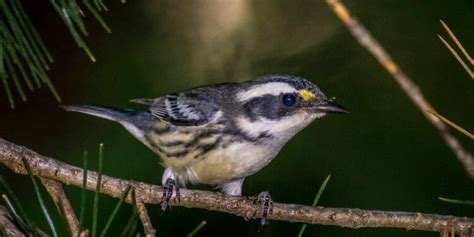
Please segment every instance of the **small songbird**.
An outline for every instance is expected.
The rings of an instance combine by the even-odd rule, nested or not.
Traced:
[[[229,195],[241,195],[243,182],[246,177],[254,174],[270,163],[288,140],[317,118],[321,118],[327,113],[348,113],[346,109],[325,96],[316,85],[304,78],[286,75],[267,75],[251,81],[204,86],[162,96],[155,99],[135,99],[130,102],[149,105],[149,112],[89,105],[62,106],[66,110],[84,113],[115,121],[124,126],[128,131],[160,157],[165,168],[162,181],[165,190],[161,208],[166,209],[174,187],[178,196],[178,185],[195,184],[206,184],[214,186]],[[261,192],[258,203],[268,206],[267,200],[271,200],[267,192]]]

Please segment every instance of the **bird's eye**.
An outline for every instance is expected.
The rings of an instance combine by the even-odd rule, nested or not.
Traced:
[[[289,107],[293,106],[295,104],[296,100],[295,96],[291,94],[285,94],[282,99],[283,104]]]

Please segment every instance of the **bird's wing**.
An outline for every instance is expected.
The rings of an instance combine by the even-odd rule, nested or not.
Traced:
[[[156,117],[176,125],[185,126],[198,126],[206,123],[212,120],[216,113],[219,109],[214,99],[207,94],[197,93],[189,93],[174,93],[163,96],[156,99],[143,99],[131,100],[133,102],[150,105],[150,112]]]

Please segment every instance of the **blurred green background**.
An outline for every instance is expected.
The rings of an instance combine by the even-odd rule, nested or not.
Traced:
[[[474,200],[474,183],[435,130],[383,69],[356,41],[323,1],[249,1],[245,0],[225,1],[153,1],[135,0],[122,4],[117,1],[106,1],[110,9],[104,16],[112,29],[112,34],[106,34],[90,16],[86,20],[90,34],[87,41],[98,61],[93,64],[77,46],[48,1],[23,1],[35,25],[54,56],[55,61],[49,74],[66,104],[99,104],[141,109],[145,108],[127,103],[130,98],[155,97],[194,86],[211,83],[249,80],[261,75],[278,73],[302,76],[314,82],[329,96],[336,96],[338,101],[350,109],[351,113],[344,116],[329,116],[315,122],[290,141],[271,164],[260,172],[246,179],[243,194],[254,195],[263,190],[268,190],[275,201],[310,205],[323,179],[330,173],[332,178],[320,202],[321,206],[423,212],[461,216],[474,216],[474,208],[441,202],[438,196]],[[474,83],[437,37],[439,33],[446,35],[438,20],[443,19],[457,35],[468,51],[474,54],[474,1],[447,1],[373,0],[369,1],[345,1],[349,10],[368,28],[405,72],[418,84],[426,97],[438,111],[469,130],[474,131]],[[99,143],[105,143],[104,173],[111,176],[159,184],[163,170],[157,157],[118,125],[98,118],[62,111],[48,89],[40,89],[29,96],[29,101],[10,110],[2,90],[0,101],[0,137],[32,149],[42,154],[76,165],[82,165],[82,151],[89,150],[91,167],[95,170]],[[197,236],[296,236],[302,224],[273,221],[262,233],[258,233],[258,221],[247,221],[235,216],[202,210],[176,207],[162,216],[158,205],[148,205],[149,213],[159,236],[184,236],[204,219],[207,223]],[[312,225],[307,228],[304,236],[438,236],[434,233],[394,229],[366,229],[356,230],[337,227]],[[43,230],[48,230],[28,177],[16,175],[0,166],[0,172],[14,188],[29,213]],[[118,219],[114,221],[110,236],[120,234],[133,210],[127,205],[120,210]],[[99,227],[104,225],[116,200],[101,195]],[[80,188],[66,187],[77,213],[80,200]],[[51,201],[47,200],[64,237],[67,232]],[[474,143],[454,131],[467,149],[474,153]],[[87,216],[91,217],[92,193],[88,193],[89,207]],[[89,217],[87,227],[91,226]]]

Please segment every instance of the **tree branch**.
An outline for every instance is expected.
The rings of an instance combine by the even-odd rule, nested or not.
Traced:
[[[81,227],[72,207],[69,200],[66,195],[62,187],[62,183],[57,181],[46,178],[39,178],[43,184],[53,200],[59,212],[65,219],[71,236],[77,236],[78,232],[80,237],[88,237],[88,230],[82,230],[81,232]]]
[[[156,231],[152,225],[151,220],[148,214],[148,212],[146,208],[144,202],[139,199],[140,200],[135,200],[136,203],[135,203],[139,217],[143,225],[145,237],[153,237],[156,235]]]
[[[12,236],[23,237],[26,235],[15,225],[13,218],[3,206],[0,206],[0,233],[2,233],[3,228],[3,232],[8,236]]]
[[[452,229],[459,234],[471,233],[474,226],[474,219],[472,218],[419,213],[400,212],[338,208],[313,207],[294,204],[275,203],[271,219],[292,222],[297,222],[313,224],[330,225],[353,228],[377,227],[410,229],[441,232],[448,228]],[[26,148],[14,144],[0,138],[0,162],[15,172],[21,174],[27,174],[20,157],[26,158],[31,167],[32,173],[38,177],[52,179],[70,185],[82,187],[83,169],[38,154]],[[260,218],[256,213],[256,208],[253,202],[254,198],[244,197],[227,196],[221,193],[206,191],[182,189],[180,203],[174,197],[170,200],[172,205],[190,208],[197,208],[228,213],[243,217],[247,219]],[[163,192],[162,187],[145,183],[120,179],[103,175],[100,192],[118,199],[129,184],[133,187],[136,197],[144,203],[155,204],[160,203]],[[95,190],[97,179],[97,172],[88,171],[87,190]],[[133,204],[132,196],[130,193],[125,201]]]
[[[407,95],[424,115],[433,125],[438,131],[446,144],[455,154],[457,158],[471,177],[474,178],[474,157],[467,151],[463,147],[456,137],[453,136],[449,131],[448,127],[439,119],[435,116],[429,113],[429,111],[435,111],[416,84],[402,71],[376,39],[372,37],[369,31],[353,17],[344,5],[338,0],[326,0],[326,3],[332,8],[335,13],[361,45],[367,49],[393,78],[398,83],[400,87]]]

